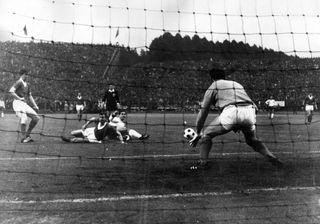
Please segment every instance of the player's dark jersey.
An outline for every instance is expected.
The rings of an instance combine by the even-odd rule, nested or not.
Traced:
[[[304,103],[306,104],[304,105],[315,105],[316,103],[315,99],[316,98],[312,97],[307,96]]]
[[[84,99],[81,97],[77,97],[76,104],[77,105],[84,105]]]
[[[115,90],[107,90],[104,95],[103,100],[105,103],[106,101],[106,108],[108,111],[117,110],[117,103],[120,103],[119,96],[118,92]]]
[[[94,132],[95,136],[98,141],[101,141],[107,136],[111,138],[116,138],[117,134],[117,133],[114,127],[109,126],[107,122],[106,122],[102,125],[99,121],[94,130]]]
[[[30,87],[29,86],[27,82],[25,82],[21,79],[19,79],[19,80],[15,82],[13,86],[15,89],[15,93],[20,97],[29,97],[31,93]]]

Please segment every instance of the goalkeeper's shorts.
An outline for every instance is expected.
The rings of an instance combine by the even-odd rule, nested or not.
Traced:
[[[219,124],[216,125],[221,125],[224,129],[229,130],[242,130],[251,131],[255,130],[256,118],[255,107],[252,105],[230,105],[223,109],[223,110],[218,119],[219,123]]]

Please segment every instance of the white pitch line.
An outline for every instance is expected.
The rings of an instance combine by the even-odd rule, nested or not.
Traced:
[[[94,157],[90,157],[82,156],[84,157],[75,156],[65,157],[61,156],[41,157],[6,157],[0,158],[0,161],[25,161],[46,160],[70,160],[91,159],[101,159],[110,160],[115,159],[113,160],[120,159],[149,159],[170,158],[191,157],[198,157],[198,154],[170,154],[168,155],[143,155],[121,156],[112,156]],[[211,153],[210,155],[218,157],[221,156],[225,157],[232,156],[259,155],[258,153],[254,152],[237,152],[233,153]],[[312,154],[319,154],[320,156],[320,151],[310,151],[306,153],[302,153],[296,152],[298,153],[288,152],[274,152],[274,154],[279,155],[283,154],[288,155],[293,155],[297,154],[297,155],[301,154],[305,155]]]
[[[147,195],[130,195],[110,197],[90,198],[67,199],[45,200],[14,200],[4,199],[0,200],[0,204],[47,204],[70,203],[86,203],[109,202],[115,202],[133,200],[139,200],[160,199],[164,199],[187,198],[194,197],[221,196],[225,196],[242,193],[250,194],[268,192],[291,191],[311,191],[320,190],[320,187],[282,187],[278,188],[267,188],[247,189],[241,192],[226,191],[224,192],[216,192],[194,193],[183,193],[169,194]]]

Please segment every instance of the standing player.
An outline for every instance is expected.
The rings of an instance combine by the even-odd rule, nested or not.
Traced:
[[[16,115],[20,118],[20,122],[22,138],[21,142],[24,143],[33,142],[33,140],[30,136],[30,134],[38,122],[40,118],[36,111],[39,109],[31,93],[30,87],[28,81],[28,74],[26,69],[22,69],[19,74],[21,75],[20,80],[16,81],[9,91],[14,98],[13,104],[13,108],[16,113]],[[28,129],[26,131],[27,121],[28,116],[31,118]],[[27,104],[27,102],[31,104],[32,108]]]
[[[81,121],[82,117],[83,111],[86,105],[85,106],[85,102],[81,94],[82,93],[78,93],[76,101],[76,109],[78,120]]]
[[[63,141],[74,143],[101,143],[105,140],[110,139],[117,139],[121,141],[121,143],[124,143],[122,136],[120,132],[116,130],[116,128],[109,125],[104,113],[100,113],[99,117],[94,117],[89,119],[82,127],[82,129],[74,130],[71,133],[72,137],[70,137],[60,136]],[[88,127],[90,123],[95,123],[95,127]]]
[[[247,144],[265,157],[275,166],[282,167],[282,162],[275,157],[268,149],[267,146],[258,139],[256,133],[256,106],[246,93],[242,85],[236,82],[225,80],[225,70],[215,68],[210,70],[210,75],[213,82],[206,92],[203,99],[201,107],[196,120],[196,129],[197,135],[188,143],[193,147],[195,147],[201,138],[200,159],[196,165],[189,168],[194,169],[204,169],[208,168],[208,159],[212,144],[212,138],[232,131],[236,132],[241,130],[243,132]],[[210,110],[212,104],[221,111],[221,114],[218,116],[202,131],[206,119]]]
[[[270,100],[269,98],[265,103],[267,105],[267,109],[269,112],[269,119],[271,119],[271,121],[274,117],[274,111],[277,106],[278,106],[277,102],[273,99],[273,96],[270,96]]]
[[[105,93],[103,99],[102,99],[106,106],[106,116],[108,117],[115,111],[121,107],[120,105],[120,101],[118,92],[115,88],[115,85],[111,83],[110,85],[109,83],[109,87],[108,89]]]
[[[3,97],[0,97],[0,117],[3,118],[4,116],[5,105],[5,101]]]
[[[110,126],[112,126],[116,127],[118,131],[126,138],[124,139],[128,140],[131,138],[139,139],[140,140],[144,140],[149,138],[149,135],[147,134],[141,134],[135,130],[126,127],[126,122],[125,124],[127,114],[123,111],[119,113],[119,111],[116,111],[112,113],[109,119],[110,121]]]
[[[316,108],[317,110],[317,106],[315,98],[312,93],[309,93],[307,97],[306,97],[304,101],[304,105],[306,113],[306,120],[307,124],[310,124],[312,122],[313,112]]]

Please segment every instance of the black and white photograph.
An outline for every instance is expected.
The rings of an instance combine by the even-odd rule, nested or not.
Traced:
[[[318,105],[320,101],[320,0],[0,0],[0,224],[249,224],[320,224],[320,115]]]

